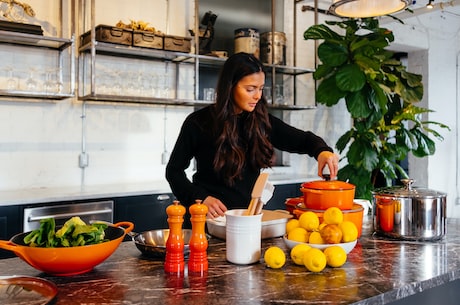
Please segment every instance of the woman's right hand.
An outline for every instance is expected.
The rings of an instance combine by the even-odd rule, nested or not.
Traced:
[[[225,211],[227,211],[227,209],[225,205],[218,199],[214,197],[208,195],[202,203],[206,205],[208,207],[208,211],[207,216],[212,219],[216,218],[214,217],[224,216]]]

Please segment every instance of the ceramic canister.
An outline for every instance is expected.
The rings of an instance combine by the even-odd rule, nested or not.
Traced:
[[[235,53],[243,52],[247,53],[252,54],[257,58],[259,58],[260,52],[260,35],[258,30],[253,28],[239,28],[234,31],[234,35]]]
[[[266,64],[285,65],[286,61],[286,37],[285,33],[281,32],[267,32],[261,34],[260,51],[261,61]]]

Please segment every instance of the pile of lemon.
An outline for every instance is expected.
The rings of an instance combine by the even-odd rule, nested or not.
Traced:
[[[358,236],[358,231],[356,226],[352,221],[343,221],[343,212],[338,208],[332,207],[323,212],[323,222],[320,224],[319,217],[313,212],[309,211],[305,212],[297,219],[292,219],[288,221],[286,225],[287,239],[295,241],[302,242],[292,248],[290,252],[290,256],[293,262],[298,265],[304,265],[310,272],[321,272],[327,265],[334,268],[340,267],[347,261],[347,253],[343,248],[335,244],[355,241]],[[265,251],[264,258],[266,265],[271,268],[280,268],[286,263],[286,257],[284,252],[280,247],[272,246]],[[308,244],[331,244],[323,250],[317,249]]]
[[[294,241],[305,243],[320,244],[332,244],[352,242],[358,238],[358,230],[355,224],[350,221],[344,220],[343,212],[338,207],[332,207],[325,210],[323,214],[323,221],[321,224],[317,214],[311,211],[306,211],[300,215],[299,219],[292,219],[287,222],[286,227],[287,239]]]

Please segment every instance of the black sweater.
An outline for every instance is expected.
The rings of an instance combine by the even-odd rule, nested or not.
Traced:
[[[208,196],[212,196],[221,200],[229,209],[246,208],[249,204],[252,189],[260,171],[245,167],[242,180],[237,180],[233,187],[227,187],[221,178],[214,172],[213,165],[214,155],[216,154],[215,139],[208,130],[211,116],[210,105],[190,114],[184,122],[166,168],[166,177],[175,196],[185,206],[189,206],[194,203],[197,198],[203,200]],[[322,139],[311,132],[306,132],[290,126],[274,116],[270,115],[272,130],[269,136],[272,145],[277,149],[293,153],[307,154],[315,158],[323,151],[333,151]],[[196,171],[193,176],[193,183],[187,178],[185,172],[193,158],[195,158]]]

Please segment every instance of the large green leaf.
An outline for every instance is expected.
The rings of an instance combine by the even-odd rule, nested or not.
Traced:
[[[325,42],[320,44],[318,48],[318,57],[323,63],[327,63],[328,66],[336,67],[342,65],[347,62],[348,58],[348,51],[343,45]]]
[[[360,53],[361,54],[355,54],[354,57],[354,62],[364,69],[365,70],[371,70],[378,72],[380,69],[381,64],[380,61],[376,60],[375,58],[371,58]],[[370,73],[370,71],[366,71],[366,73]]]
[[[412,150],[414,156],[419,157],[423,157],[425,156],[434,154],[435,150],[435,143],[426,135],[419,130],[417,129],[413,129],[412,132],[416,138],[417,140],[418,146],[416,150]]]
[[[317,80],[325,77],[331,73],[332,73],[334,69],[335,68],[328,65],[322,64],[317,67],[313,74],[314,79]]]
[[[327,26],[323,24],[317,24],[319,25],[314,25],[308,28],[304,33],[304,39],[307,40],[311,39],[312,40],[324,39],[325,40],[331,39],[336,40],[343,40],[343,38],[338,34],[332,30]]]
[[[353,137],[354,131],[352,128],[351,130],[349,130],[339,138],[336,144],[336,148],[341,152],[344,150]]]
[[[347,155],[347,159],[348,159],[350,163],[357,165],[355,166],[361,167],[365,170],[369,172],[376,168],[379,162],[378,154],[374,149],[372,145],[368,141],[364,141],[359,139],[355,139],[351,144],[348,151]]]
[[[333,76],[323,80],[319,85],[316,92],[316,100],[320,103],[328,106],[332,106],[338,103],[338,101],[346,95],[346,93],[338,88],[336,84],[335,78]]]
[[[399,133],[398,133],[396,137],[396,141],[397,145],[403,147],[407,147],[408,149],[412,149],[416,147],[416,139],[415,137],[409,130],[405,129],[401,129]]]
[[[388,98],[381,86],[375,81],[373,80],[368,80],[369,85],[372,90],[370,93],[372,99],[371,102],[374,106],[375,111],[379,113],[379,117],[386,114],[388,110]]]
[[[422,75],[417,74],[408,72],[404,70],[402,71],[401,72],[401,77],[407,80],[407,84],[412,87],[415,87],[422,86]]]
[[[354,64],[347,64],[342,67],[337,71],[336,75],[336,79],[337,87],[342,90],[345,91],[353,92],[361,90],[364,86],[366,82],[366,78],[364,72],[360,69],[358,65]]]
[[[346,102],[347,108],[353,118],[364,118],[368,117],[371,113],[373,109],[369,105],[368,101],[368,97],[366,87],[362,90],[350,93],[346,97]]]

